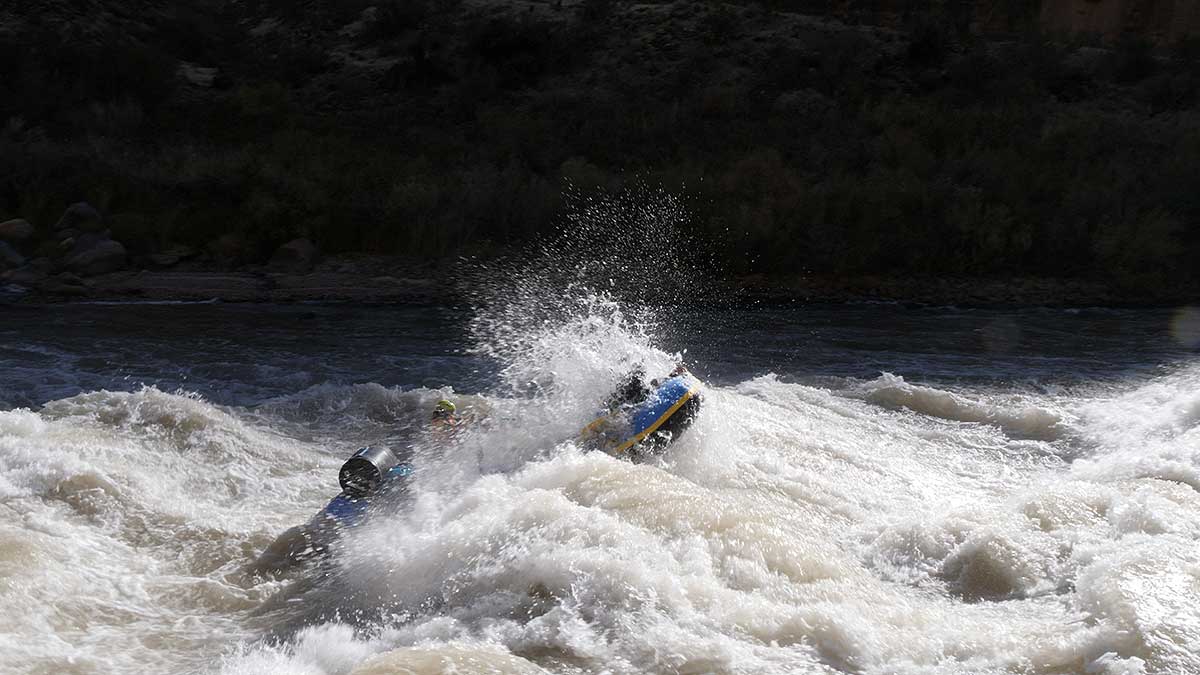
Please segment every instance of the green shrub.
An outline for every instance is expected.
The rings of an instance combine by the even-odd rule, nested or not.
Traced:
[[[1193,269],[1180,268],[1187,262],[1186,248],[1180,243],[1181,223],[1168,213],[1157,208],[1126,218],[1111,218],[1101,223],[1094,244],[1101,273],[1127,288],[1140,291],[1169,289],[1172,281],[1188,280],[1196,274]]]
[[[591,2],[574,16],[418,0],[224,3],[207,0],[147,15],[146,22],[162,30],[91,36],[36,30],[0,38],[0,217],[53,223],[67,203],[88,199],[111,215],[115,233],[139,254],[176,241],[200,246],[233,232],[261,259],[282,241],[303,233],[328,252],[365,250],[440,258],[468,251],[490,251],[544,235],[561,222],[564,186],[611,193],[641,181],[689,194],[697,235],[730,242],[737,273],[950,274],[1040,274],[1110,279],[1151,292],[1196,277],[1188,266],[1200,252],[1200,201],[1200,117],[1196,111],[1195,57],[1181,44],[1167,62],[1130,42],[1109,61],[1031,36],[1022,41],[982,44],[964,32],[962,16],[915,12],[904,49],[868,30],[804,28],[800,33],[772,29],[787,18],[732,1],[649,8],[696,21],[698,32],[627,33],[626,2]],[[328,60],[322,34],[358,20],[368,6],[377,6],[377,25],[355,47],[398,59],[391,73]],[[236,87],[173,94],[178,58],[219,66]],[[282,19],[285,26],[268,34],[246,35],[265,16]],[[826,11],[818,2],[772,3],[777,10]],[[1002,6],[1018,21],[1030,14],[1032,0]]]
[[[617,0],[583,0],[579,6],[579,16],[582,21],[591,22],[596,22],[606,20],[614,11]]]
[[[269,81],[259,85],[242,84],[237,87],[232,93],[229,100],[238,118],[244,123],[248,122],[266,128],[277,128],[286,122],[293,109],[288,89],[279,82]]]
[[[477,23],[468,35],[466,53],[469,60],[469,68],[491,72],[503,90],[530,86],[552,71],[566,67],[575,55],[574,46],[567,41],[565,34],[549,23],[527,16],[519,18],[501,16]]]
[[[906,50],[907,59],[914,65],[925,67],[937,66],[943,64],[951,54],[954,43],[953,31],[941,17],[921,14],[908,29],[908,44]]]
[[[1158,112],[1191,108],[1197,100],[1197,80],[1193,72],[1185,72],[1175,73],[1161,73],[1151,76],[1140,84],[1138,88],[1139,97],[1149,105],[1153,111]]]
[[[423,26],[433,13],[435,4],[434,0],[386,0],[377,4],[375,18],[367,24],[360,38],[365,42],[394,39]]]
[[[1158,64],[1153,53],[1153,46],[1145,39],[1135,36],[1125,36],[1118,43],[1110,64],[1112,77],[1116,82],[1126,84],[1141,82],[1157,70]]]
[[[65,41],[58,43],[55,55],[47,57],[50,75],[66,79],[77,101],[111,101],[131,99],[151,108],[163,102],[170,94],[174,86],[177,61],[156,47],[119,35],[106,35],[94,44],[75,44]]]
[[[220,8],[202,1],[190,3],[170,3],[165,5],[159,15],[150,17],[154,23],[153,40],[159,48],[182,60],[208,65],[236,61],[245,57],[242,41],[243,32],[222,17]]]

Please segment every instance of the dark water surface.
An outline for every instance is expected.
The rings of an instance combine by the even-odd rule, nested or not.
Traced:
[[[71,305],[5,309],[0,329],[0,407],[29,407],[92,390],[128,391],[145,385],[197,393],[218,404],[249,406],[316,385],[370,382],[403,388],[452,386],[459,391],[482,391],[495,384],[495,364],[471,354],[466,336],[467,312],[450,308],[320,305],[141,304]],[[1074,384],[1144,377],[1194,356],[1197,348],[1171,327],[1179,311],[1090,309],[961,310],[952,308],[913,309],[889,303],[733,310],[688,311],[678,319],[687,330],[674,331],[668,318],[661,348],[684,354],[700,374],[715,383],[729,383],[770,372],[805,383],[828,377],[872,378],[884,371],[925,382]]]

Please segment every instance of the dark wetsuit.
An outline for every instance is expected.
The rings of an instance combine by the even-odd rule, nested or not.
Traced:
[[[617,388],[607,399],[605,406],[612,413],[625,406],[634,406],[645,400],[652,392],[645,382],[645,371],[638,367],[626,375]]]

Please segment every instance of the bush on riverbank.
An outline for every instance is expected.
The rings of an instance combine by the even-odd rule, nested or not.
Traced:
[[[263,260],[284,240],[307,235],[328,251],[366,251],[444,257],[496,249],[558,226],[564,185],[611,190],[642,180],[688,195],[698,232],[730,242],[733,273],[799,274],[1035,275],[1103,279],[1148,291],[1197,280],[1200,210],[1193,179],[1200,174],[1200,129],[1195,52],[1182,45],[1166,59],[1133,40],[1105,50],[1058,45],[1030,33],[1015,41],[987,41],[934,14],[915,21],[901,32],[823,25],[758,6],[712,3],[647,5],[603,1],[557,10],[554,3],[488,7],[397,0],[383,3],[316,3],[301,14],[275,10],[250,18],[216,6],[150,17],[139,29],[76,33],[54,25],[0,37],[0,70],[16,74],[0,82],[0,220],[19,216],[45,226],[70,202],[86,199],[110,215],[114,234],[137,254],[179,243],[200,247],[224,233],[237,232]],[[218,69],[210,80],[189,76],[198,66]]]

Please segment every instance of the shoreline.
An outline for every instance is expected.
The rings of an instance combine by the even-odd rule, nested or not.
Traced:
[[[810,275],[783,279],[760,276],[746,277],[739,281],[739,292],[761,302],[785,304],[804,303],[837,304],[887,303],[918,307],[1005,308],[1041,307],[1056,308],[1106,308],[1139,309],[1167,308],[1200,304],[1200,289],[1187,287],[1170,294],[1153,294],[1121,289],[1105,283],[1087,280],[1032,277],[993,278],[985,277],[914,277]]]
[[[27,285],[0,277],[0,304],[29,306],[70,303],[125,302],[188,303],[211,302],[240,303],[318,303],[401,304],[421,306],[459,304],[465,299],[453,284],[436,281],[440,275],[429,265],[414,266],[386,256],[348,259],[330,259],[308,272],[281,272],[258,266],[227,270],[196,266],[190,269],[124,271],[65,281],[54,279]],[[731,280],[724,290],[704,300],[720,305],[728,303],[770,305],[890,303],[919,307],[949,306],[970,308],[1061,307],[1161,308],[1200,304],[1200,290],[1184,287],[1169,295],[1138,293],[1087,280],[1027,277],[1005,278],[919,278],[911,277],[810,275],[786,278],[752,275]]]
[[[385,275],[369,276],[335,273],[289,274],[257,272],[177,272],[141,271],[107,275],[91,278],[79,284],[60,284],[26,289],[12,283],[4,288],[11,304],[58,304],[130,301],[171,302],[286,303],[314,302],[355,303],[437,304],[447,298],[437,290],[434,280],[423,278],[401,278]]]

